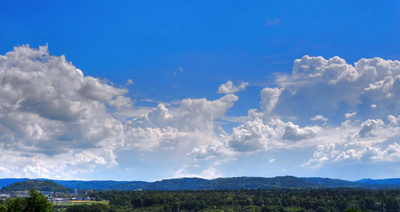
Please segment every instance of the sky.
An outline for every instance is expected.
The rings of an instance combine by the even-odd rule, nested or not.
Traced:
[[[146,1],[126,0],[114,1],[38,0],[0,1],[0,161],[0,178],[45,178],[56,179],[153,181],[162,179],[188,177],[214,178],[246,176],[269,177],[290,175],[300,177],[324,177],[354,180],[365,178],[400,178],[400,3],[396,1],[186,1]]]

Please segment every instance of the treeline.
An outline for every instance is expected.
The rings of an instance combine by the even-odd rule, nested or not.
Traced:
[[[65,187],[54,182],[50,180],[43,180],[45,181],[37,180],[25,180],[27,181],[19,182],[15,182],[14,184],[2,187],[2,192],[21,191],[23,191],[31,189],[31,188],[40,191],[46,191],[59,192],[70,193],[72,190]]]
[[[167,179],[155,182],[133,181],[54,181],[69,188],[85,189],[104,190],[167,190],[171,191],[184,190],[223,190],[228,189],[232,190],[241,189],[259,189],[282,188],[355,188],[380,189],[395,189],[400,188],[400,179],[389,179],[380,181],[377,185],[374,180],[360,181],[360,183],[337,179],[323,178],[301,178],[290,176],[282,176],[278,177],[269,178],[259,177],[239,177],[210,179],[192,178]]]
[[[321,212],[328,211],[333,212],[354,211],[364,211],[368,212],[377,211],[383,212],[400,211],[400,190],[375,190],[353,189],[248,189],[244,190],[204,190],[194,191],[192,190],[180,191],[101,191],[92,193],[92,196],[99,200],[105,199],[110,201],[110,206],[90,206],[92,207],[101,207],[103,212],[112,211],[168,211],[172,212],[177,211],[254,211],[261,212],[266,211],[281,212],[285,211],[300,212],[308,211],[313,212]],[[69,212],[86,211],[92,211],[89,206],[73,206],[68,209]],[[87,207],[82,211],[82,207]]]
[[[317,185],[296,177],[290,176],[285,176],[281,177],[268,178],[258,177],[245,177],[223,178],[212,179],[212,180],[197,178],[190,178],[168,179],[149,183],[149,182],[138,181],[117,183],[105,181],[103,186],[101,189],[101,181],[86,182],[88,185],[83,185],[78,182],[75,182],[68,184],[68,188],[74,185],[77,189],[84,187],[98,190],[102,189],[113,190],[167,190],[171,191],[186,190],[221,190],[228,189],[232,190],[241,189],[251,189],[284,188],[308,188],[321,187],[321,185]],[[58,182],[62,184],[67,182]]]
[[[237,189],[259,189],[282,188],[354,188],[377,189],[400,189],[400,178],[377,180],[365,179],[353,182],[344,180],[336,179],[312,177],[310,178],[301,178],[290,176],[282,176],[278,177],[269,178],[259,177],[239,177],[210,179],[192,178],[167,179],[155,182],[135,181],[112,181],[106,180],[92,181],[66,180],[50,180],[61,185],[71,189],[85,190],[89,189],[98,190],[169,190],[211,190],[228,189],[232,190]],[[3,186],[9,185],[16,182],[29,181],[29,179],[12,179],[0,179],[0,185]],[[45,179],[40,180],[30,180],[33,181],[45,181]],[[24,189],[29,188],[30,187],[26,185]],[[41,188],[35,188],[39,190]]]
[[[51,212],[53,211],[53,207],[52,203],[48,202],[47,198],[42,194],[38,192],[33,189],[29,189],[29,197],[25,197],[21,198],[20,197],[10,198],[6,201],[3,201],[0,205],[0,212]]]

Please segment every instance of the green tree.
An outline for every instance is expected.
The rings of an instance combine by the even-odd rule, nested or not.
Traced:
[[[7,212],[7,206],[5,202],[3,202],[0,206],[0,212]]]
[[[346,212],[361,212],[361,211],[355,208],[349,208],[344,211]]]
[[[42,193],[36,192],[35,190],[31,188],[29,191],[29,193],[30,197],[26,198],[26,207],[24,211],[25,212],[52,212],[53,210],[53,206]]]
[[[24,210],[25,202],[25,200],[21,198],[17,197],[15,198],[10,198],[7,202],[7,212],[20,212]]]

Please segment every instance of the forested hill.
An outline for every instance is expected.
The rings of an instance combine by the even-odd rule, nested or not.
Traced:
[[[315,187],[315,185],[299,178],[288,176],[283,177],[268,178],[256,177],[247,177],[225,178],[220,178],[212,180],[207,180],[199,178],[191,178],[173,179],[167,180],[157,181],[146,186],[145,189],[150,190],[179,190],[192,189],[196,190],[213,189],[221,190],[222,189],[253,189],[276,188],[308,188]]]
[[[393,184],[391,185],[400,185],[400,178],[391,178],[389,179],[375,179],[377,180],[371,179],[364,179],[356,181],[354,182],[358,183],[374,185]]]
[[[322,187],[336,188],[343,187],[349,188],[358,187],[362,186],[360,184],[360,183],[349,181],[337,179],[323,178],[313,177],[309,177],[311,178],[300,178],[315,185]]]
[[[366,179],[358,181],[349,181],[337,179],[323,178],[299,178],[291,176],[284,176],[280,177],[269,178],[259,177],[247,177],[219,178],[210,180],[198,178],[188,178],[168,179],[154,182],[136,181],[90,181],[68,180],[70,181],[57,180],[49,181],[60,184],[63,188],[76,189],[112,190],[169,190],[173,191],[182,190],[208,190],[212,189],[216,190],[229,189],[242,189],[293,188],[353,188],[376,189],[381,189],[400,188],[400,179],[374,180]],[[39,184],[39,180],[29,181],[25,179],[0,179],[0,185],[8,185],[15,183],[11,186],[25,190],[29,189],[31,187],[37,190],[43,190],[43,184],[42,188],[36,187],[32,187],[31,185]],[[5,189],[12,188],[9,185]],[[54,190],[55,186],[51,189]]]
[[[247,177],[219,178],[211,180],[197,178],[188,178],[168,179],[154,182],[134,181],[56,181],[56,182],[69,188],[105,190],[169,190],[173,191],[180,190],[205,190],[214,189],[218,190],[225,189],[246,189],[285,188],[337,188],[341,187],[350,188],[380,189],[393,188],[400,188],[400,185],[384,184],[374,185],[376,184],[367,184],[343,180],[326,178],[299,178],[291,176],[283,176],[281,177],[268,178],[258,177]]]
[[[145,188],[148,184],[152,184],[151,183],[142,181],[113,181],[109,180],[99,181],[89,181],[69,180],[55,180],[53,181],[68,188],[75,189],[84,189],[105,190],[132,190],[141,189]]]
[[[27,180],[19,182],[16,182],[10,185],[4,186],[2,188],[2,192],[19,191],[23,191],[28,190],[31,188],[41,191],[64,192],[71,192],[71,189],[65,187],[53,181],[49,180],[31,180],[27,179]]]

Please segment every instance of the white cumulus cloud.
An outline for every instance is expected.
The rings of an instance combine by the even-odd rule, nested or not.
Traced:
[[[325,118],[325,117],[321,115],[318,115],[314,117],[309,120],[315,121],[319,120],[324,121],[326,121],[324,122],[328,121],[328,118]]]
[[[64,56],[50,56],[47,46],[42,46],[37,49],[33,49],[28,46],[20,46],[0,57],[0,145],[4,155],[8,159],[17,161],[35,159],[28,163],[22,163],[16,166],[36,177],[49,176],[55,175],[59,172],[68,172],[67,167],[76,166],[71,162],[63,162],[62,155],[68,155],[72,158],[77,158],[81,151],[87,151],[86,158],[90,152],[106,149],[112,152],[118,146],[122,145],[123,139],[123,124],[106,110],[110,107],[131,107],[132,103],[129,97],[125,97],[127,90],[114,87],[103,80],[84,75],[82,71],[78,69],[66,60]],[[93,160],[85,160],[81,163],[92,163],[100,165],[108,165],[116,163],[113,157],[104,157],[99,155]],[[54,167],[50,164],[58,164],[60,168],[48,171],[45,170],[47,166]],[[17,171],[4,163],[3,168],[11,172]],[[56,154],[58,159],[52,159]]]
[[[358,113],[356,112],[352,112],[354,113],[348,113],[344,114],[345,118],[348,118],[346,119],[353,117]]]
[[[274,109],[278,102],[280,96],[284,89],[283,88],[279,89],[280,88],[267,88],[269,87],[265,88],[261,91],[261,106],[262,110],[267,112],[268,113],[269,113]]]
[[[126,88],[118,88],[104,80],[85,75],[62,56],[51,56],[46,45],[34,50],[28,46],[21,46],[0,57],[0,160],[9,162],[0,165],[1,176],[29,177],[68,178],[94,172],[100,168],[117,167],[121,152],[129,151],[142,154],[154,154],[159,162],[185,161],[176,165],[177,169],[169,172],[181,176],[221,176],[218,168],[228,161],[234,165],[236,158],[275,150],[295,153],[301,148],[313,153],[305,161],[302,166],[316,168],[333,163],[358,162],[394,162],[400,158],[400,150],[397,139],[400,135],[400,62],[380,58],[362,59],[353,64],[348,64],[344,59],[337,57],[328,59],[306,56],[295,61],[292,74],[276,74],[276,81],[260,90],[259,107],[249,109],[247,114],[239,117],[228,117],[228,112],[240,98],[233,94],[248,87],[248,81],[237,85],[229,81],[219,87],[218,93],[226,94],[219,99],[187,98],[171,103],[159,101],[156,107],[134,106]],[[275,162],[276,156],[268,155],[269,163]],[[133,80],[128,80],[126,85],[132,84]],[[175,73],[183,71],[180,67]]]
[[[219,90],[218,88],[218,93],[228,94],[232,94],[245,89],[248,85],[248,82],[242,82],[239,86],[235,86],[232,81],[229,81],[224,84],[220,85]]]

